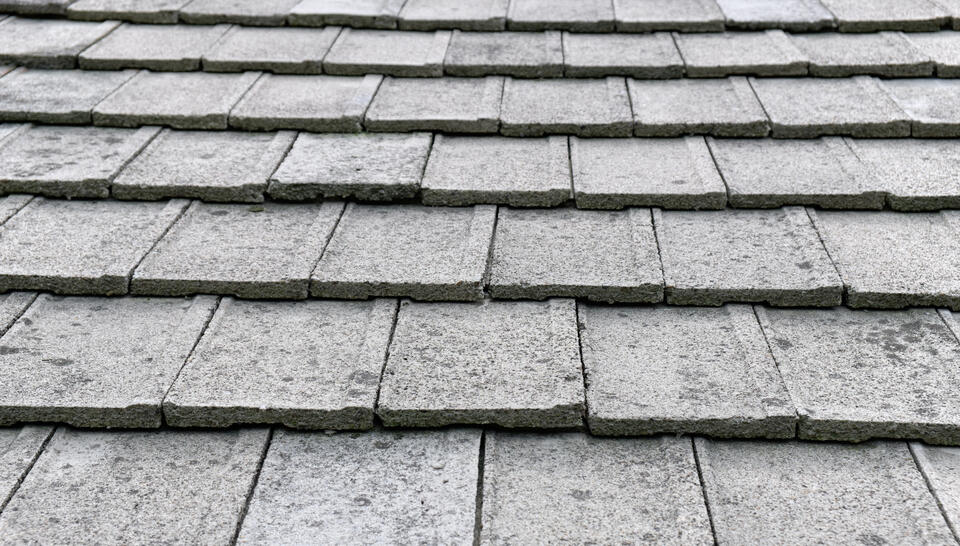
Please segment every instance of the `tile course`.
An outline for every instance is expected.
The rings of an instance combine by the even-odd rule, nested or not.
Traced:
[[[90,124],[93,118],[92,111],[110,94],[134,77],[136,72],[132,70],[105,72],[69,70],[40,70],[21,67],[5,75],[0,81],[0,121],[34,121],[46,123],[73,124]]]

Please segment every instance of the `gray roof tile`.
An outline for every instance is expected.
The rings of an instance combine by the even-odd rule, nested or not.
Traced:
[[[141,23],[177,23],[179,10],[192,0],[77,0],[69,5],[66,9],[67,16],[74,19],[89,20],[96,20],[117,19]]]
[[[134,76],[136,71],[106,72],[68,70],[39,70],[20,67],[0,79],[0,121],[37,121],[47,123],[91,124],[91,112],[102,100]]]
[[[13,13],[35,15],[62,15],[65,11],[66,6],[75,0],[0,0],[0,11]]]
[[[501,31],[505,29],[505,22],[509,0],[473,0],[469,2],[451,2],[447,0],[407,0],[400,13],[399,28],[409,30],[457,29],[475,31]]]
[[[536,136],[555,133],[568,133],[583,136],[630,136],[632,122],[629,99],[623,78],[611,77],[603,79],[575,80],[569,79],[539,80],[522,80],[510,78],[505,82],[501,110],[501,133],[510,136]]]
[[[939,79],[886,80],[881,84],[889,92],[893,99],[911,119],[912,135],[916,137],[955,137],[960,136],[960,88],[960,81]]]
[[[302,28],[255,28],[240,26],[234,26],[220,39],[216,45],[204,53],[202,58],[203,70],[213,72],[234,72],[248,70],[262,70],[277,73],[302,74],[318,74],[322,72],[322,60],[340,32],[340,27],[326,27],[321,30]]]
[[[913,33],[905,34],[908,40],[926,56],[932,59],[936,69],[937,76],[943,78],[960,77],[960,32],[948,31],[941,31],[933,33]]]
[[[564,55],[560,31],[530,32],[466,32],[454,31],[444,61],[444,69],[447,74],[458,76],[482,76],[494,74],[527,77],[562,77],[564,66]]]
[[[731,28],[747,29],[780,28],[796,31],[813,31],[832,27],[834,23],[832,14],[817,0],[716,0],[726,18],[726,25]]]
[[[944,9],[948,13],[952,28],[955,30],[960,30],[960,0],[932,0],[938,5]]]
[[[282,26],[291,8],[298,4],[301,0],[272,0],[268,2],[261,0],[192,0],[179,10],[179,20],[193,24],[204,24],[233,23],[241,25],[257,25]]]
[[[684,63],[671,36],[667,33],[639,34],[584,34],[566,32],[563,37],[563,61],[565,74],[570,77],[598,77],[621,75],[639,78],[673,78],[682,77],[684,70]]]
[[[125,68],[141,68],[163,71],[182,71],[199,70],[201,63],[201,56],[215,44],[228,29],[230,25],[140,25],[124,24],[96,43],[79,54],[78,64],[82,69],[102,69],[111,70]]]
[[[933,62],[928,55],[924,54],[899,32],[881,32],[865,34],[854,34],[832,33],[797,35],[792,37],[793,42],[810,58],[810,75],[822,77],[843,77],[862,74],[889,77],[913,77],[933,75]]]
[[[24,194],[17,194],[4,197],[0,197],[0,227],[8,220],[15,215],[31,201],[33,200],[33,196]]]
[[[787,35],[781,30],[770,30],[763,32],[736,32],[693,34],[674,34],[675,39],[686,66],[686,74],[690,77],[719,77],[741,74],[767,76],[787,76],[806,75],[808,61],[807,56],[800,52]]]
[[[47,441],[54,431],[53,427],[41,426],[26,426],[14,428],[0,428],[0,499],[9,500],[18,489],[23,479],[32,468],[34,462],[46,445]]]
[[[438,77],[442,75],[444,58],[451,35],[449,31],[422,32],[386,30],[357,30],[345,27],[323,60],[323,71],[330,74],[351,75],[361,75],[372,73],[409,77]]]
[[[883,30],[931,31],[937,30],[950,19],[948,12],[931,0],[820,0],[835,16],[840,30],[844,32],[868,32]]]
[[[557,29],[584,32],[609,32],[614,30],[614,12],[611,0],[511,0],[507,15],[507,27],[511,30],[534,30]]]
[[[638,136],[677,136],[690,133],[720,136],[754,137],[765,136],[769,131],[767,117],[746,79],[741,77],[711,80],[692,80],[688,79],[656,81],[629,79],[628,84],[635,123],[634,133]]]
[[[33,292],[10,292],[5,294],[0,295],[0,337],[13,324],[34,300],[38,295]]]
[[[397,18],[405,0],[303,0],[290,10],[288,20],[291,25],[298,26],[342,25],[347,26],[389,29],[397,27]]]
[[[686,32],[695,32],[722,31],[724,27],[723,15],[714,0],[613,0],[616,27],[619,32],[645,32],[661,30],[676,30]]]
[[[371,131],[415,131],[432,130],[450,132],[481,133],[493,133],[497,131],[500,114],[500,102],[505,80],[497,75],[483,78],[413,78],[401,79],[386,77],[366,113],[364,127]]]
[[[871,170],[870,176],[874,183],[886,190],[888,205],[895,210],[937,210],[945,208],[960,208],[960,181],[955,174],[960,171],[960,141],[943,139],[847,139],[849,146]]]
[[[935,447],[917,442],[910,444],[911,451],[921,472],[924,476],[946,519],[954,530],[960,523],[960,479],[960,449],[947,447]]]
[[[77,66],[77,55],[86,48],[109,33],[118,26],[118,22],[111,21],[100,23],[95,23],[59,20],[31,19],[12,17],[0,22],[0,62],[9,62],[24,66],[47,68],[73,68]]]

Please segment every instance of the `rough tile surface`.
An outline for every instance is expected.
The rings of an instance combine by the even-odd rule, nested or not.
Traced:
[[[106,97],[135,75],[135,71],[106,72],[67,70],[41,70],[25,68],[19,68],[0,78],[0,121],[36,121],[46,123],[75,124],[90,124],[92,119],[91,111]]]
[[[902,33],[892,32],[880,32],[878,33],[855,34],[833,33],[796,35],[792,37],[793,42],[810,60],[810,75],[821,77],[844,77],[862,74],[890,77],[910,77],[931,76],[934,70],[933,61],[910,42]]]
[[[138,267],[131,283],[132,293],[150,295],[182,295],[198,293],[231,294],[248,298],[307,298],[309,275],[319,259],[343,209],[343,204],[338,202],[292,205],[272,203],[254,206],[236,204],[218,205],[194,202]]]
[[[708,545],[713,543],[708,514],[703,500],[690,440],[685,438],[599,439],[577,433],[525,434],[494,431],[487,434],[484,469],[484,499],[479,543],[483,544],[582,543],[616,543],[631,538],[658,544]]]
[[[339,544],[354,542],[414,544],[419,543],[464,544],[473,541],[481,431],[466,429],[450,429],[441,431],[372,432],[361,434],[311,434],[280,430],[275,434],[237,540],[244,544],[313,543]]]
[[[482,205],[468,208],[435,208],[412,205],[361,205],[350,203],[312,276],[311,295],[321,297],[363,299],[373,296],[403,296],[427,300],[476,300],[482,298],[482,285],[496,217],[496,207]]]
[[[430,148],[431,136],[425,133],[397,134],[373,134],[369,133],[320,135],[301,133],[270,181],[269,192],[274,199],[307,200],[322,197],[339,197],[375,201],[392,201],[412,198],[416,195]]]
[[[653,212],[665,275],[667,303],[686,305],[716,305],[731,301],[761,301],[778,306],[831,306],[840,304],[842,285],[836,271],[804,209],[795,206],[774,210],[735,210],[688,212]]]
[[[443,61],[451,35],[450,31],[420,32],[388,30],[357,30],[345,27],[323,60],[324,73],[346,75],[363,75],[372,73],[406,77],[440,77],[443,73]]]
[[[87,427],[159,427],[161,423],[161,402],[214,310],[215,297],[203,296],[193,299],[101,298],[58,297],[42,294],[0,340],[0,421],[4,426],[22,422],[54,422]]]
[[[528,80],[508,79],[504,87],[501,115],[501,133],[510,136],[535,136],[556,133],[584,136],[629,136],[631,131],[631,112],[629,99],[623,78],[611,77],[603,79],[584,79]]]
[[[906,34],[908,39],[923,55],[931,60],[935,66],[937,76],[944,78],[953,78],[960,77],[960,31],[945,31]]]
[[[468,76],[505,75],[523,77],[559,77],[563,75],[564,61],[561,32],[557,31],[533,32],[466,32],[454,31],[449,44],[443,64],[445,73],[455,76]]]
[[[89,431],[61,428],[55,434],[0,518],[0,533],[10,542],[47,544],[83,541],[116,544],[149,544],[182,542],[212,544],[230,544],[257,473],[257,466],[266,447],[269,432],[265,429],[246,429],[212,432],[182,431],[124,432]]]
[[[542,299],[556,296],[577,297],[610,302],[660,302],[663,297],[663,277],[649,209],[637,208],[622,212],[590,211],[567,208],[560,209],[522,210],[504,208],[499,212],[491,259],[489,289],[491,297],[510,299]]]
[[[730,206],[746,208],[768,208],[789,205],[815,205],[826,208],[849,209],[880,209],[884,206],[885,186],[877,181],[868,168],[839,136],[808,140],[777,140],[709,139],[709,143],[715,160],[727,186]]]
[[[714,0],[613,0],[617,31],[625,32],[647,32],[661,30],[676,30],[686,32],[715,32],[724,30],[724,17]]]
[[[382,379],[377,413],[386,426],[441,426],[453,424],[492,424],[507,427],[540,428],[567,428],[581,426],[584,407],[584,391],[576,324],[576,303],[572,300],[554,299],[544,302],[421,303],[402,301],[386,367]]]
[[[671,36],[667,33],[639,34],[584,34],[566,32],[563,37],[563,60],[565,75],[569,77],[598,77],[621,75],[639,78],[680,78],[684,72],[684,63]]]
[[[833,15],[817,0],[715,0],[726,17],[726,23],[728,27],[744,29],[782,28],[794,31],[808,31],[825,29],[834,26]]]
[[[696,438],[695,443],[717,542],[727,544],[839,544],[946,544],[955,541],[904,442],[873,442],[859,445],[792,442],[721,442]]]
[[[143,70],[94,108],[93,121],[98,125],[133,127],[149,124],[167,125],[178,129],[226,129],[228,116],[231,109],[256,80],[258,74],[253,72],[238,74],[215,74],[199,72],[177,73],[158,73]],[[83,74],[99,73],[91,71]]]
[[[885,91],[877,80],[864,76],[842,79],[792,78],[757,78],[751,80],[752,86],[771,121],[771,134],[776,138],[811,138],[819,136],[840,134],[861,137],[902,137],[911,135],[909,118]]]
[[[511,0],[507,15],[507,29],[529,31],[534,30],[557,29],[584,32],[609,32],[614,30],[614,14],[612,2],[608,0]]]
[[[960,310],[960,221],[955,212],[931,213],[914,213],[837,211],[816,213],[817,228],[844,282],[848,305],[855,308],[862,307],[900,308],[911,306],[939,305]]]
[[[178,10],[188,4],[191,0],[78,0],[67,6],[66,13],[68,17],[74,19],[98,21],[110,19],[129,21],[139,23],[176,23],[178,19]]]
[[[710,209],[723,208],[726,202],[726,189],[703,137],[687,137],[680,139],[581,139],[571,136],[570,147],[576,205],[581,208],[618,209],[627,206],[654,206],[679,209]]]
[[[504,85],[503,77],[489,76],[484,78],[385,78],[365,115],[364,126],[368,131],[418,131],[427,130],[460,133],[496,133],[499,123],[500,103]]]
[[[915,137],[960,137],[960,80],[927,78],[928,79],[916,79],[884,81],[882,85],[890,94],[895,102],[911,119],[911,134]]]
[[[4,12],[28,15],[63,15],[65,11],[66,6],[75,0],[2,0],[0,3],[0,9]]]
[[[634,132],[638,136],[677,136],[685,134],[711,134],[717,136],[752,137],[765,136],[769,130],[767,117],[745,77],[734,77],[724,79],[702,80],[685,79],[658,81],[629,79],[628,83],[635,124]]]
[[[270,176],[294,141],[294,132],[257,133],[194,131],[173,131],[168,129],[163,131],[112,183],[112,196],[121,199],[157,199],[169,197],[190,197],[213,201],[261,202]]]
[[[960,208],[960,181],[954,173],[960,172],[960,140],[944,139],[848,139],[847,143],[870,170],[870,175],[874,183],[886,191],[888,205],[895,210],[915,211],[922,210],[938,210],[946,208]]]
[[[869,32],[881,30],[937,31],[949,18],[948,12],[932,0],[914,0],[906,2],[902,0],[820,0],[824,6],[834,14],[840,31],[845,32]]]
[[[202,58],[203,70],[211,72],[237,72],[247,70],[260,70],[283,74],[318,74],[322,72],[322,60],[340,32],[340,27],[326,27],[322,29],[286,28],[254,28],[234,25],[215,45],[204,53]]]
[[[542,138],[521,138],[454,136],[436,135],[422,180],[422,199],[424,204],[454,206],[477,204],[507,204],[513,206],[531,206],[548,207],[560,205],[570,199],[570,176],[567,138],[562,136]]]
[[[960,448],[954,447],[936,447],[917,442],[909,445],[919,467],[937,500],[945,517],[954,530],[960,525],[960,479]]]
[[[587,420],[591,433],[601,435],[628,435],[670,433],[692,433],[732,437],[792,438],[795,433],[795,409],[750,305],[729,305],[722,308],[620,307],[586,305],[579,308],[580,333],[587,387]]]
[[[153,203],[128,203],[102,200],[84,201],[58,201],[36,198],[0,227],[0,290],[31,289],[77,294],[119,295],[127,292],[131,272],[155,243],[186,208],[187,202],[183,200]]]
[[[0,335],[7,331],[8,329],[33,302],[38,295],[34,292],[27,292],[11,292],[0,295]]]
[[[111,184],[117,174],[158,132],[158,128],[146,127],[137,130],[112,128],[56,126],[32,126],[0,145],[0,193],[30,193],[69,198],[81,197],[96,198],[108,198]]]
[[[265,26],[282,26],[291,8],[298,4],[301,0],[273,0],[266,2],[259,0],[193,0],[179,10],[179,17],[182,21],[193,24],[205,24],[232,23],[240,25]]]
[[[294,302],[249,302],[225,298],[166,398],[163,406],[166,423],[175,426],[225,427],[237,423],[279,423],[293,427],[332,429],[369,429],[374,425],[374,406],[397,306],[395,300],[382,299],[364,302],[320,301]]]
[[[357,28],[370,28],[391,29],[397,27],[397,18],[405,0],[303,0],[290,10],[289,23],[296,26],[305,26],[342,25]]]
[[[807,56],[800,51],[782,30],[768,30],[764,32],[736,32],[693,34],[675,34],[674,37],[686,67],[686,74],[690,77],[721,77],[740,74],[764,76],[795,76],[807,74]]]
[[[2,225],[8,220],[14,216],[28,204],[33,200],[33,196],[25,194],[15,194],[0,198],[0,225]]]
[[[5,428],[0,431],[0,503],[6,503],[19,487],[21,481],[26,475],[39,455],[53,431],[53,427],[41,426],[26,426],[14,428]]]
[[[94,23],[59,20],[31,19],[11,17],[0,22],[0,63],[9,62],[24,66],[59,69],[77,67],[77,54],[116,28],[119,23],[115,22]]]
[[[450,2],[446,0],[407,0],[400,13],[399,28],[409,30],[458,29],[472,31],[504,31],[509,0],[477,0],[469,2]]]
[[[215,44],[229,27],[228,25],[201,26],[197,25],[138,25],[124,24],[96,43],[79,54],[79,66],[84,69],[101,69],[112,70],[124,68],[141,68],[164,71],[183,71],[198,70],[200,66],[201,56]]]

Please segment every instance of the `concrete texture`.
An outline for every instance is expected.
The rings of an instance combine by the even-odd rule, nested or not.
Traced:
[[[570,199],[571,187],[567,137],[555,136],[544,138],[507,138],[495,136],[483,137],[436,135],[423,176],[422,187],[422,202],[429,205],[459,206],[477,204],[507,204],[512,206],[549,207],[561,205]]]
[[[581,426],[584,407],[584,390],[576,325],[576,305],[573,300],[554,299],[544,302],[417,303],[406,300],[401,302],[395,332],[381,383],[377,414],[386,426],[416,427],[458,424],[489,424],[507,427],[536,428],[568,428]]]
[[[591,433],[598,435],[681,434],[704,434],[716,437],[746,437],[791,438],[795,435],[796,416],[793,402],[781,378],[753,311],[750,305],[728,305],[721,308],[623,307],[586,305],[579,308],[580,334],[587,388],[587,422]]]
[[[397,27],[397,18],[405,0],[303,0],[292,8],[288,17],[289,24],[296,26],[308,26],[313,27],[333,25],[342,25],[355,28],[368,28],[391,29]]]
[[[684,32],[715,32],[724,30],[724,17],[714,0],[613,0],[616,29],[621,32],[646,32],[662,30],[676,30]]]
[[[441,431],[372,432],[363,434],[311,434],[280,430],[275,434],[237,541],[244,544],[312,543],[341,544],[354,542],[412,544],[417,543],[466,544],[473,540],[481,431],[467,429],[450,429]]]
[[[227,427],[237,423],[281,423],[285,426],[316,429],[368,429],[374,426],[374,406],[397,307],[396,300],[382,299],[364,302],[320,301],[294,302],[249,302],[225,298],[162,404],[166,423],[173,426]]]
[[[713,545],[709,518],[701,490],[690,440],[681,438],[621,439],[598,439],[577,433],[523,434],[495,431],[487,433],[483,480],[484,497],[479,544],[587,543],[617,543],[632,538],[655,544],[694,545]]]
[[[875,184],[887,191],[887,204],[895,210],[911,211],[938,210],[948,208],[960,208],[960,181],[953,173],[960,172],[960,140],[946,139],[847,139],[847,143],[870,170],[870,175]]]
[[[727,26],[731,28],[750,29],[782,28],[792,31],[810,31],[827,29],[834,26],[833,15],[817,0],[716,0],[726,19]]]
[[[684,73],[684,63],[671,36],[664,32],[649,34],[583,34],[566,32],[563,37],[563,56],[564,72],[567,77],[601,77],[619,75],[641,78],[680,78]]]
[[[960,81],[930,78],[889,81],[884,81],[882,85],[896,103],[908,116],[911,121],[911,134],[915,137],[959,137],[960,133]]]
[[[687,134],[710,134],[715,136],[754,137],[766,136],[769,131],[767,117],[745,77],[734,77],[723,79],[701,80],[685,79],[658,81],[627,79],[635,124],[634,133],[638,136],[677,136]]]
[[[383,77],[379,75],[355,76],[304,76],[264,74],[250,89],[231,111],[229,122],[231,127],[250,130],[294,129],[329,132],[359,132],[362,128],[360,122]]]
[[[0,10],[6,13],[12,13],[28,15],[63,15],[65,11],[66,6],[75,0],[2,0],[0,3]]]
[[[820,77],[846,77],[856,75],[871,75],[887,77],[917,77],[933,75],[934,67],[933,62],[929,56],[924,54],[900,33],[892,32],[880,32],[878,33],[856,34],[833,33],[798,35],[792,36],[792,41],[810,60],[810,75]]]
[[[505,22],[509,0],[476,0],[469,2],[451,2],[444,0],[407,0],[400,13],[399,28],[407,30],[457,29],[471,31],[501,31],[505,29]]]
[[[503,77],[489,76],[484,78],[413,78],[407,79],[385,78],[365,115],[364,126],[368,131],[437,131],[459,133],[496,133],[499,125],[500,103],[504,85]]]
[[[928,446],[919,442],[910,443],[911,451],[932,492],[936,498],[941,510],[952,529],[957,529],[960,524],[960,468],[960,448],[952,447],[938,447]]]
[[[0,336],[8,330],[8,329],[34,301],[38,294],[34,292],[10,292],[5,294],[0,295]]]
[[[727,186],[730,206],[742,208],[769,208],[790,205],[816,205],[824,208],[847,209],[880,209],[884,206],[886,186],[878,182],[869,169],[840,137],[826,137],[812,140],[788,140],[766,139],[760,140],[708,139],[713,156]]]
[[[0,198],[0,225],[2,225],[8,220],[13,217],[27,205],[32,201],[34,196],[25,194],[15,194]]]
[[[381,74],[406,77],[440,77],[443,73],[443,62],[451,35],[450,31],[421,32],[386,30],[357,30],[345,27],[323,60],[323,71],[328,74],[349,75]]]
[[[752,86],[771,121],[771,133],[774,138],[811,138],[823,135],[849,135],[859,137],[903,137],[911,135],[909,117],[889,96],[877,80],[864,76],[858,76],[853,78],[839,79],[756,78],[751,80]]]
[[[704,77],[711,78],[738,75],[779,76],[801,76],[807,74],[808,59],[782,30],[768,30],[764,32],[733,32],[698,34],[675,34],[674,38],[685,63],[686,73],[689,77]]]
[[[859,445],[792,442],[720,442],[697,438],[695,444],[716,538],[720,544],[946,544],[955,541],[904,442],[875,442]]]
[[[231,109],[257,79],[259,73],[251,72],[240,74],[215,74],[198,72],[178,73],[158,73],[142,71],[93,108],[93,122],[98,125],[132,127],[149,124],[165,125],[180,129],[226,129],[228,116]],[[82,72],[87,74],[96,72]]]
[[[420,187],[420,181],[431,145],[431,135],[424,133],[398,134],[338,134],[320,135],[301,133],[279,167],[270,178],[269,194],[275,199],[298,200],[337,197],[374,201],[391,201],[413,198]]]
[[[105,198],[109,196],[111,183],[123,167],[144,148],[159,131],[156,127],[145,127],[138,130],[111,128],[56,126],[31,126],[0,145],[0,191],[7,193],[19,192],[70,198]]]
[[[736,301],[765,302],[775,306],[832,306],[840,304],[842,289],[841,281],[804,209],[796,206],[773,210],[735,210],[687,212],[654,211],[654,219],[665,276],[667,303],[682,305],[716,305]]]
[[[726,189],[703,137],[687,137],[680,139],[583,139],[572,137],[570,141],[571,165],[577,206],[581,208],[617,209],[629,206],[654,206],[676,209],[712,209],[723,208],[727,201]]]
[[[613,5],[610,0],[511,0],[507,15],[507,28],[511,30],[520,30],[524,31],[553,29],[583,32],[610,32],[614,30],[614,14]]]
[[[203,26],[199,25],[132,25],[128,23],[121,26],[80,54],[78,60],[81,69],[115,70],[125,68],[141,68],[158,71],[188,71],[200,69],[202,55],[212,47],[228,29],[228,25]]]
[[[301,0],[274,0],[267,2],[260,0],[193,0],[179,10],[179,20],[193,24],[206,24],[231,23],[239,25],[262,26],[282,26],[291,8],[298,4]]]
[[[834,13],[840,32],[871,32],[881,30],[927,31],[939,30],[949,19],[949,13],[932,0],[917,0],[906,2],[899,0],[820,0],[824,6]]]
[[[924,56],[932,60],[938,77],[945,78],[953,78],[960,77],[960,32],[952,31],[940,31],[925,33],[910,33],[905,35],[910,43],[914,45]]]
[[[12,17],[0,21],[0,63],[8,62],[23,66],[56,69],[73,68],[77,66],[77,55],[89,46],[116,28],[119,22],[109,22],[97,23],[57,20],[31,19]]]
[[[364,299],[374,296],[400,296],[426,300],[477,300],[481,298],[487,260],[496,218],[496,206],[480,206],[465,208],[433,208],[414,205],[396,205],[380,206],[349,203],[324,253],[311,278],[311,295],[318,297]]]
[[[563,76],[564,67],[564,55],[560,31],[531,32],[466,32],[454,31],[443,61],[443,69],[448,75],[477,77],[491,75],[503,75],[534,78]]]
[[[588,211],[569,208],[541,210],[521,210],[505,208],[499,212],[490,265],[489,292],[494,299],[542,299],[559,296],[610,302],[658,302],[663,300],[663,277],[649,209],[632,209],[622,212]]]
[[[203,70],[210,72],[239,72],[247,70],[261,70],[281,74],[320,74],[322,70],[322,60],[340,32],[340,27],[326,27],[322,29],[286,28],[255,28],[240,26],[232,26],[214,46],[205,52],[202,58]]]
[[[68,17],[74,19],[98,21],[112,19],[141,23],[164,23],[168,24],[177,22],[179,9],[188,4],[192,0],[78,0],[67,6],[66,13]]]
[[[5,504],[18,489],[22,480],[27,474],[53,432],[53,428],[45,426],[26,426],[22,427],[0,429],[0,502]]]
[[[288,131],[272,133],[211,132],[207,131],[174,131],[167,129],[151,142],[144,151],[131,162],[113,182],[112,195],[119,199],[159,199],[169,197],[187,197],[213,201],[244,202],[262,202],[269,178],[294,141],[295,133]]]
[[[102,200],[86,201],[56,201],[36,198],[0,227],[0,291],[31,289],[71,294],[121,295],[127,293],[131,272],[187,206],[186,200],[152,203],[128,203]]]
[[[546,134],[573,134],[581,136],[629,136],[632,128],[630,101],[623,78],[611,77],[603,79],[585,79],[527,80],[509,79],[505,82],[501,111],[501,133],[508,136],[538,136]]]
[[[253,488],[262,454],[266,449],[269,432],[265,429],[245,429],[216,432],[175,431],[121,432],[88,431],[60,428],[56,432],[0,518],[0,532],[9,543],[86,543],[139,545],[180,542],[230,545],[244,509],[249,491]]]
[[[0,81],[0,121],[32,121],[63,124],[91,124],[91,111],[106,97],[134,76],[135,71],[106,72],[67,70],[40,70],[21,67],[5,75]]]
[[[338,202],[315,204],[291,205],[272,203],[254,206],[235,204],[216,205],[194,202],[135,270],[131,284],[131,293],[149,295],[183,295],[199,293],[229,294],[247,298],[305,299],[308,293],[308,280],[343,210],[343,204]]]
[[[23,422],[53,422],[85,427],[126,427],[151,428],[161,426],[161,403],[214,310],[216,297],[202,296],[193,299],[99,298],[66,298],[42,294],[0,340],[0,384],[9,386],[0,390],[0,422],[5,426]]]

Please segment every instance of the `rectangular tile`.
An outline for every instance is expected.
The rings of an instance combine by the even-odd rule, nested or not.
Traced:
[[[839,30],[843,32],[870,32],[882,30],[931,31],[939,30],[941,26],[949,20],[948,12],[931,0],[916,0],[909,2],[898,0],[820,0],[834,15],[837,21]]]
[[[950,208],[960,208],[960,182],[954,173],[960,172],[960,140],[948,139],[847,139],[847,143],[870,170],[871,179],[886,192],[888,205],[895,210],[912,211],[935,210]]]
[[[0,295],[0,336],[7,331],[22,314],[33,302],[38,293],[22,291],[20,292],[10,292]]]
[[[121,20],[139,23],[164,23],[168,24],[177,22],[179,10],[192,0],[78,0],[67,6],[66,13],[68,17],[74,19],[99,21],[110,19]]]
[[[793,42],[810,60],[810,75],[820,77],[846,77],[856,75],[872,75],[886,77],[913,77],[932,76],[934,70],[933,61],[912,44],[901,32],[880,32],[876,33],[855,34],[833,33],[797,35],[791,37]]]
[[[500,103],[504,85],[503,77],[489,76],[484,78],[385,78],[364,117],[364,128],[369,131],[436,131],[458,133],[496,133],[499,125]]]
[[[564,65],[564,56],[561,33],[557,31],[531,32],[467,32],[453,31],[443,64],[444,72],[449,75],[477,77],[491,75],[502,75],[537,78],[544,77],[559,77],[563,75]]]
[[[97,105],[136,74],[133,70],[113,72],[66,70],[40,70],[21,67],[5,75],[0,81],[0,121],[34,121],[46,123],[73,124],[91,124],[92,112]]]
[[[228,29],[228,25],[203,26],[199,25],[133,25],[126,23],[79,54],[78,62],[81,69],[115,70],[125,68],[141,68],[158,71],[191,71],[200,69],[202,55],[212,47]]]
[[[323,71],[328,74],[349,75],[381,74],[405,77],[440,77],[443,73],[443,62],[451,35],[449,31],[420,32],[387,30],[369,30],[344,28],[323,60]]]
[[[271,28],[256,28],[241,26],[232,26],[214,46],[206,51],[202,57],[203,70],[210,72],[239,72],[247,70],[261,70],[281,74],[320,74],[322,70],[322,60],[341,31],[340,27],[326,27],[320,30],[315,29],[275,27]]]
[[[610,0],[511,0],[507,15],[507,28],[511,30],[520,30],[525,31],[555,29],[582,32],[610,32],[614,30],[614,15],[613,6]]]
[[[501,133],[507,136],[540,136],[546,134],[575,134],[579,136],[630,136],[632,123],[629,98],[623,78],[612,77],[604,79],[585,79],[523,80],[510,78],[505,82],[501,111]]]
[[[960,100],[957,95],[960,90],[960,81],[947,79],[927,78],[884,81],[881,85],[891,96],[894,101],[907,115],[911,121],[911,135],[915,137],[960,137]]]
[[[565,32],[563,38],[563,54],[564,74],[569,77],[602,77],[620,75],[641,78],[661,79],[682,77],[684,70],[684,61],[677,49],[673,39],[668,33],[636,34],[586,34]]]
[[[680,136],[686,134],[710,134],[716,136],[751,137],[765,136],[770,130],[767,117],[745,77],[705,80],[684,79],[659,81],[627,79],[633,113],[635,135],[646,137]]]
[[[301,0],[274,0],[267,2],[260,0],[192,0],[179,10],[179,19],[184,22],[195,24],[207,24],[230,23],[239,25],[264,26],[282,26],[291,8],[298,4]]]
[[[803,32],[821,30],[835,26],[835,22],[832,14],[817,0],[716,0],[726,18],[726,24],[729,28],[744,29],[757,29],[778,28]]]
[[[53,427],[29,425],[21,427],[0,429],[0,499],[4,502],[8,501],[18,488],[54,431]]]
[[[43,19],[34,19],[11,17],[0,22],[0,62],[8,62],[23,66],[58,69],[75,68],[77,64],[77,54],[115,29],[120,23],[113,21],[98,23]]]
[[[451,2],[444,0],[407,0],[399,14],[399,29],[410,30],[458,29],[469,31],[501,31],[505,29],[505,23],[509,0],[476,0],[469,2]]]
[[[0,3],[0,8],[3,12],[30,15],[63,15],[65,11],[66,6],[75,0],[2,0]]]
[[[646,32],[664,30],[675,30],[683,32],[715,32],[724,30],[724,17],[714,0],[613,0],[616,27],[619,32]]]
[[[960,482],[958,478],[960,471],[960,448],[952,447],[938,447],[928,446],[919,442],[914,442],[909,445],[920,470],[924,476],[944,515],[951,528],[955,530],[960,522]]]
[[[808,59],[782,30],[769,30],[762,32],[733,32],[698,34],[685,34],[675,33],[674,38],[682,56],[688,77],[701,77],[710,78],[734,75],[783,76],[801,76],[807,74]]]
[[[296,26],[308,26],[313,27],[331,25],[342,25],[357,28],[370,28],[391,29],[397,27],[397,18],[405,0],[302,0],[291,9],[288,18],[289,24]]]

